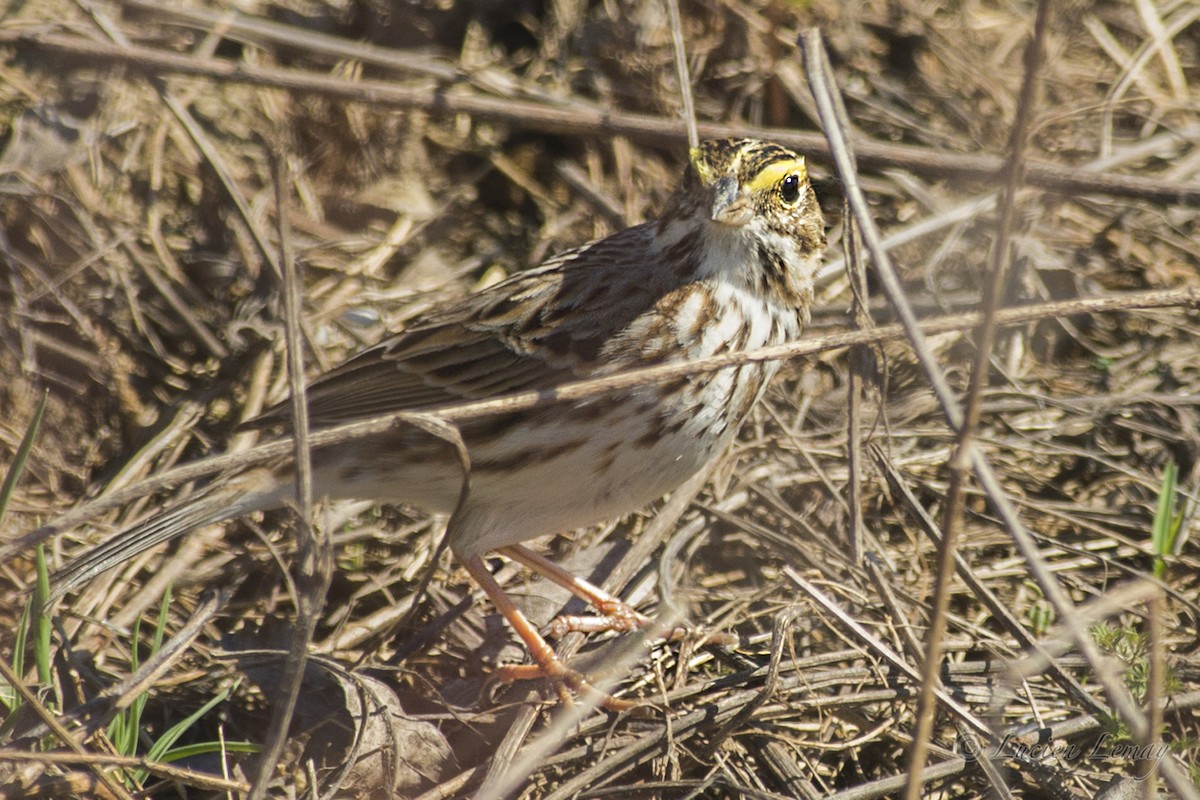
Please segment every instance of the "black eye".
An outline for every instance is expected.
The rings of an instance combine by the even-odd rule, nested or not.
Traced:
[[[780,185],[780,195],[783,201],[788,205],[795,204],[799,199],[801,190],[800,179],[797,174],[790,174],[784,179]]]

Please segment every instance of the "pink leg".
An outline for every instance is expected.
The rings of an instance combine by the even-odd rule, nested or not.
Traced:
[[[559,638],[572,631],[587,632],[611,631],[628,632],[652,625],[652,620],[638,612],[623,601],[591,583],[572,574],[553,562],[522,545],[512,545],[498,549],[498,553],[522,564],[532,571],[545,577],[586,602],[602,613],[597,617],[564,616],[556,618],[550,625],[549,632],[552,637]]]
[[[499,585],[487,569],[479,555],[459,559],[473,579],[507,620],[529,650],[535,665],[503,667],[497,670],[497,676],[502,680],[515,680],[541,677],[551,680],[557,687],[560,698],[566,703],[572,702],[568,689],[577,693],[593,693],[599,696],[601,705],[609,710],[622,711],[638,706],[635,702],[617,699],[592,687],[582,674],[565,666],[549,645]]]

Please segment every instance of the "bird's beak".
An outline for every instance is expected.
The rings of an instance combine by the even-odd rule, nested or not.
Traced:
[[[713,195],[713,204],[711,210],[711,219],[715,222],[730,227],[740,227],[744,225],[751,219],[753,212],[749,197],[740,192],[740,187],[736,178],[728,175],[719,179],[715,185]]]

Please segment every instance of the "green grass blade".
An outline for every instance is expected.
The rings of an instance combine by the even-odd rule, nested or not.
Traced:
[[[20,676],[24,674],[25,652],[31,609],[28,603],[20,618],[15,635],[13,650],[13,674]],[[14,689],[5,682],[0,682],[0,704],[11,713],[5,721],[6,724],[13,719],[12,712],[21,706],[21,698]],[[0,739],[5,738],[7,730],[4,725],[0,725]]]
[[[229,742],[211,741],[184,745],[170,750],[163,755],[160,763],[169,763],[198,756],[224,752],[250,754],[256,754],[262,752],[262,746],[251,742]]]
[[[44,391],[42,396],[14,457],[13,462],[4,478],[3,484],[0,484],[0,520],[3,518],[18,481],[26,466],[31,449],[44,415],[48,398],[48,393]]]
[[[1174,510],[1177,487],[1177,478],[1178,468],[1174,461],[1169,461],[1165,469],[1152,525],[1151,538],[1153,557],[1153,575],[1160,579],[1164,576],[1166,567],[1165,556],[1172,554],[1174,534],[1179,530],[1174,524],[1175,518]]]
[[[46,609],[50,593],[49,569],[45,555],[44,546],[39,544],[36,553],[36,584],[32,607],[32,619],[34,642],[34,653],[39,683],[48,687],[52,682],[51,657],[51,644],[52,624]]]
[[[172,595],[172,588],[169,584],[164,593],[156,622],[154,638],[150,652],[152,656],[156,655],[160,650],[165,637],[165,633],[169,616],[169,608]]]
[[[155,761],[169,760],[167,754],[172,751],[174,745],[179,739],[193,724],[218,705],[226,700],[236,687],[236,683],[220,692],[200,708],[167,730],[151,747],[145,756],[150,760]],[[138,780],[144,782],[148,775],[145,771],[138,771]]]

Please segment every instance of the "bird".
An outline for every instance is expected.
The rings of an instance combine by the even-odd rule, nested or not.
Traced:
[[[679,363],[797,340],[808,322],[826,231],[803,156],[779,144],[745,137],[708,140],[691,149],[681,178],[658,217],[566,251],[491,286],[434,307],[396,332],[312,381],[306,388],[310,429],[315,431],[405,410],[435,415],[442,406],[606,376],[641,367]],[[311,451],[314,496],[409,504],[449,516],[445,537],[456,560],[516,631],[533,657],[528,671],[552,680],[563,699],[593,689],[583,675],[566,666],[492,576],[484,557],[504,556],[564,587],[596,608],[611,628],[627,631],[649,621],[622,601],[572,574],[525,545],[528,540],[606,521],[639,510],[676,488],[723,452],[780,367],[778,361],[756,361],[709,373],[690,373],[674,380],[456,421],[468,462],[450,441],[406,425],[369,439],[318,446]],[[225,473],[97,546],[52,575],[53,594],[59,597],[146,550],[204,525],[295,503],[295,468],[288,459]],[[291,404],[280,403],[248,423],[253,428],[288,429]],[[628,705],[600,692],[609,708]]]

